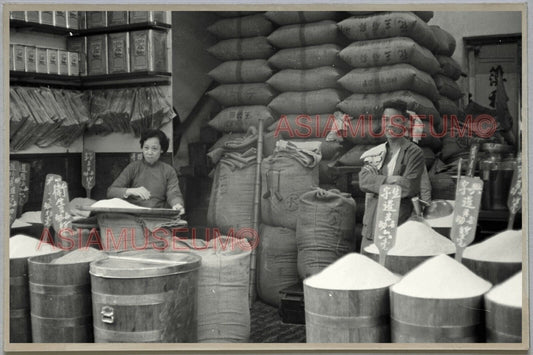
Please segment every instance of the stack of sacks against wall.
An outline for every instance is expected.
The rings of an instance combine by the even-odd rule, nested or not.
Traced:
[[[322,141],[321,150],[323,158],[321,165],[326,166],[341,153],[342,147],[338,142],[325,139],[330,130],[337,104],[346,96],[337,81],[345,74],[344,66],[337,56],[346,40],[337,29],[337,21],[342,14],[333,12],[287,12],[271,11],[265,15],[280,27],[268,37],[268,41],[279,50],[269,58],[269,64],[278,70],[267,82],[280,93],[268,105],[276,114],[276,122],[268,128],[270,133],[266,135],[266,140],[290,139]],[[322,176],[320,183],[329,178]],[[322,168],[323,173],[328,171]]]
[[[403,280],[392,286],[391,291],[395,293],[413,297],[432,299],[456,299],[476,297],[482,295],[490,289],[492,285],[488,282],[474,274],[467,268],[459,262],[445,255],[440,255],[434,257],[423,263],[404,276]]]
[[[420,222],[408,220],[397,228],[395,245],[389,250],[388,255],[401,256],[431,256],[443,254],[451,254],[455,253],[455,245],[451,240],[441,235],[425,224]],[[373,244],[365,248],[365,251],[372,254],[380,254],[377,245]]]
[[[352,144],[379,144],[385,140],[381,129],[381,116],[384,102],[388,100],[398,100],[406,102],[409,110],[418,115],[426,115],[426,119],[422,119],[425,137],[420,137],[420,146],[432,148],[436,152],[440,147],[440,140],[431,137],[431,131],[441,128],[440,116],[436,107],[439,97],[439,92],[432,76],[440,71],[440,65],[433,52],[439,47],[438,40],[428,24],[412,12],[378,12],[366,14],[358,14],[338,23],[340,30],[353,42],[340,52],[340,57],[353,68],[338,82],[353,94],[337,105],[340,110],[347,113],[357,121],[362,114],[368,119],[373,118],[371,124],[366,122],[378,137],[363,137],[359,135],[350,139]]]
[[[266,37],[273,31],[273,23],[266,18],[264,12],[255,14],[221,19],[210,26],[207,30],[221,40],[215,45],[209,48],[208,52],[223,62],[209,73],[209,76],[221,84],[207,93],[225,107],[208,124],[222,133],[244,133],[251,127],[257,127],[259,119],[264,120],[266,127],[274,122],[274,115],[267,106],[277,93],[266,81],[272,76],[273,72],[267,60],[275,51],[274,47],[268,42]]]

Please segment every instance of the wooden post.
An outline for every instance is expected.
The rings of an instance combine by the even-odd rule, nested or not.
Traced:
[[[509,211],[509,217],[507,229],[509,230],[513,228],[515,217],[517,213],[521,208],[522,202],[522,174],[521,157],[517,158],[510,189],[507,204]]]
[[[261,167],[263,151],[263,137],[264,121],[260,118],[258,126],[257,157],[256,160],[257,165],[256,168],[256,177],[254,189],[254,198],[253,221],[253,228],[256,234],[260,239],[259,233],[261,197]],[[257,279],[256,270],[256,251],[257,247],[252,247],[250,262],[250,278],[249,301],[249,306],[251,308],[256,299],[256,277]]]
[[[395,244],[396,234],[402,190],[400,186],[385,184],[380,187],[379,196],[374,228],[374,243],[379,251],[379,263],[383,266],[385,266],[386,256],[388,252]]]
[[[10,215],[9,225],[11,226],[14,221],[17,217],[19,203],[20,183],[20,173],[21,165],[19,161],[10,161],[9,174],[9,217]]]
[[[18,215],[22,214],[23,207],[27,202],[29,198],[29,194],[30,172],[30,163],[20,163],[20,171],[19,175],[20,179],[20,187],[18,203]]]

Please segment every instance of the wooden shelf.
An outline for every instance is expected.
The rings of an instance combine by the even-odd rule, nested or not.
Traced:
[[[11,19],[10,22],[10,28],[24,29],[24,30],[40,32],[52,34],[67,35],[72,35],[80,30],[75,29],[71,29],[62,27],[52,26],[54,25],[41,24],[33,22],[28,22],[21,20]]]
[[[66,28],[43,24],[12,19],[10,21],[10,27],[20,29],[31,31],[42,32],[52,34],[56,34],[68,36],[83,36],[121,32],[149,29],[153,29],[161,31],[168,31],[172,25],[156,21],[128,24],[105,27],[89,29],[76,29]]]
[[[30,72],[14,71],[10,71],[10,84],[33,85],[54,86],[68,88],[73,88],[77,89],[81,88],[80,76],[69,76],[61,75]]]
[[[97,28],[77,30],[73,35],[76,36],[83,36],[99,34],[105,34],[110,33],[131,31],[147,29],[153,29],[163,31],[167,31],[171,28],[170,24],[163,23],[155,21],[147,22],[128,24]]]
[[[171,73],[167,72],[144,71],[140,72],[120,73],[102,75],[88,76],[70,76],[51,74],[14,71],[10,71],[10,84],[31,85],[38,85],[59,87],[75,89],[90,89],[101,88],[124,87],[124,85],[136,85],[140,86],[155,85],[170,85],[171,81]]]
[[[170,85],[171,81],[171,73],[167,72],[144,71],[140,72],[120,73],[102,75],[81,77],[81,88],[118,87],[124,87],[125,84],[132,85]]]

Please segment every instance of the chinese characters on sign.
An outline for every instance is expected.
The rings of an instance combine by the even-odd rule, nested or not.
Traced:
[[[90,198],[90,191],[95,185],[95,153],[92,151],[88,151],[84,150],[82,154],[82,186],[86,189],[87,193],[87,197]]]
[[[27,202],[29,198],[29,192],[30,170],[30,163],[21,163],[20,168],[20,175],[19,173],[20,181],[20,189],[19,194],[20,192],[18,203],[19,214],[23,213],[22,212],[22,208]]]
[[[66,181],[55,181],[52,186],[52,189],[50,195],[52,224],[56,233],[64,229],[71,228],[72,226],[72,219],[71,215],[67,212],[67,205],[69,201],[68,187]]]
[[[379,192],[378,207],[376,213],[374,232],[374,242],[378,249],[380,254],[380,263],[384,265],[387,252],[394,246],[395,242],[400,203],[402,190],[400,186],[394,185],[382,185]]]
[[[474,240],[476,229],[483,188],[483,181],[477,177],[461,177],[458,182],[456,193],[454,214],[453,217],[453,223],[451,231],[451,238],[456,246],[456,258],[459,262],[462,258],[463,250]]]
[[[9,176],[9,203],[10,223],[10,227],[12,223],[13,223],[17,216],[18,207],[19,203],[20,179],[20,173],[21,165],[19,161],[10,161]]]
[[[41,220],[45,228],[46,227],[50,227],[52,224],[52,198],[51,194],[52,190],[54,184],[62,180],[61,176],[54,174],[49,174],[46,176],[42,202],[41,215]]]

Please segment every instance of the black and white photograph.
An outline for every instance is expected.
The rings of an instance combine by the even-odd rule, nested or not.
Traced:
[[[278,4],[188,4],[58,4],[3,4],[3,210],[4,258],[3,335],[4,351],[211,351],[408,350],[524,351],[529,349],[528,222],[527,9],[526,4]]]

